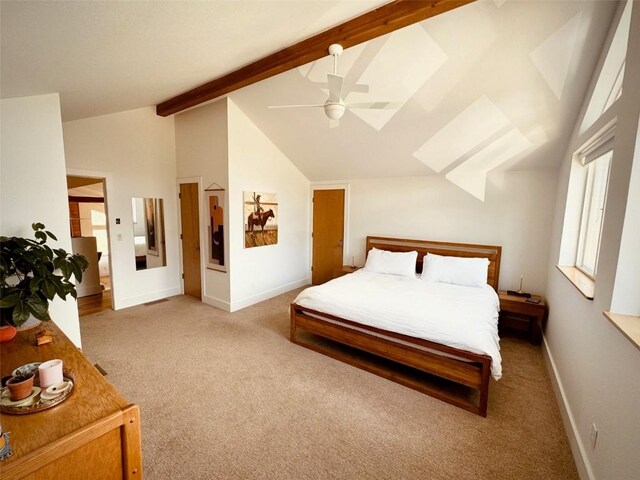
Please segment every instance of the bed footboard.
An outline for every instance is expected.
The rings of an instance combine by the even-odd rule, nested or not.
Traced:
[[[491,361],[491,357],[457,349],[433,342],[379,329],[343,319],[302,307],[293,303],[291,309],[290,339],[292,342],[391,380],[479,415],[486,418]],[[391,369],[379,363],[366,361],[356,356],[309,341],[297,334],[299,329],[324,338],[392,361],[435,376],[479,392],[476,401],[472,401],[421,380],[398,369]]]

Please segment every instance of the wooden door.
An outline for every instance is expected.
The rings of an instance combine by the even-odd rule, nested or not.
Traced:
[[[184,294],[194,297],[201,301],[201,275],[199,211],[198,192],[198,183],[186,183],[180,185],[181,233],[183,264]]]
[[[313,244],[312,275],[312,284],[318,284],[323,283],[333,278],[333,271],[343,265],[344,204],[344,189],[334,190],[315,190],[313,200],[313,227],[312,240]]]

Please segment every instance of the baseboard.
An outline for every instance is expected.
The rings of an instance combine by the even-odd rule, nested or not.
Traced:
[[[90,286],[80,286],[76,287],[77,293],[77,297],[80,298],[87,296],[95,295],[103,292],[103,288],[102,290],[102,285],[98,283],[98,284]]]
[[[575,421],[568,402],[562,382],[557,370],[555,362],[549,348],[546,338],[543,335],[543,355],[556,397],[559,408],[568,437],[575,463],[581,480],[595,480],[595,476],[589,462],[584,445],[578,433]]]
[[[206,295],[202,295],[202,302],[209,305],[213,306],[227,312],[231,312],[231,307],[229,302],[213,297]]]
[[[304,286],[310,284],[310,279],[309,277],[283,285],[279,287],[257,294],[239,301],[231,302],[231,307],[230,311],[233,312],[250,306],[269,299],[287,292]]]
[[[114,297],[114,310],[118,310],[162,299],[181,294],[181,288],[179,286],[155,292],[150,292],[150,293],[133,297],[121,298]]]

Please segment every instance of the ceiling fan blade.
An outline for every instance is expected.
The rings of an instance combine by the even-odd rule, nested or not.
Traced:
[[[401,103],[397,102],[381,101],[376,102],[352,103],[346,105],[347,108],[376,109],[396,109],[400,107]]]
[[[275,105],[269,106],[266,108],[271,109],[276,109],[293,108],[297,108],[318,107],[324,107],[324,104],[300,104],[298,105]]]
[[[340,122],[339,120],[335,120],[329,119],[329,128],[332,129],[339,127]]]
[[[369,93],[369,85],[365,84],[353,84],[349,89],[350,92],[365,93]]]
[[[355,84],[347,82],[344,82],[343,86],[343,90],[352,93],[369,93],[369,89],[370,89],[369,85],[365,84]],[[326,82],[321,82],[311,81],[310,83],[315,86],[325,89],[327,88]]]
[[[339,102],[341,98],[342,89],[343,85],[344,77],[337,75],[329,73],[327,75],[328,79],[329,97],[329,101],[334,102]]]

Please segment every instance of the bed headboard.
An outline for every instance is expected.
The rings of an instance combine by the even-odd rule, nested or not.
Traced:
[[[501,246],[482,245],[421,240],[405,239],[371,236],[367,236],[366,241],[366,254],[374,247],[383,250],[398,252],[417,251],[418,255],[416,269],[418,273],[422,273],[423,258],[426,253],[430,253],[445,256],[470,257],[479,257],[488,258],[490,262],[488,269],[488,274],[487,283],[492,286],[498,292],[499,277],[501,254]]]

